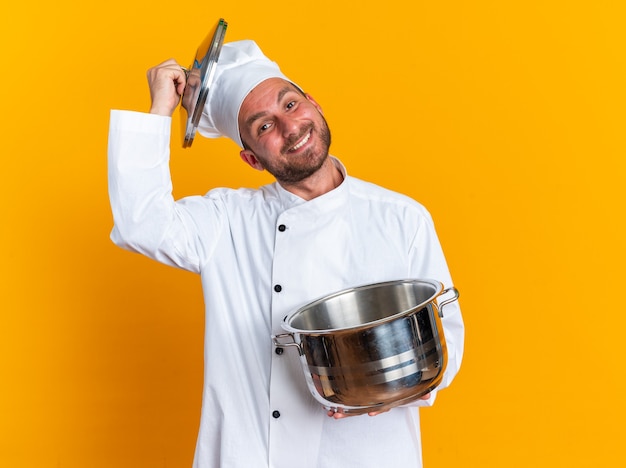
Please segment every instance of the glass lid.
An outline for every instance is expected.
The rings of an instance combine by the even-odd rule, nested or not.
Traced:
[[[223,43],[227,25],[225,19],[220,19],[198,48],[193,62],[186,71],[187,79],[181,102],[181,109],[183,148],[187,148],[192,145],[209,91],[218,59]]]

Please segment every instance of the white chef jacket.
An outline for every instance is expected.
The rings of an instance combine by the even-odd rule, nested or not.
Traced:
[[[187,197],[178,201],[173,200],[169,168],[170,118],[127,111],[111,111],[109,141],[109,193],[115,223],[111,236],[116,245],[201,275],[206,310],[205,329],[205,368],[201,419],[194,462],[194,468],[316,468],[421,467],[421,450],[418,406],[431,404],[433,399],[397,408],[375,417],[364,415],[337,420],[330,418],[308,390],[297,350],[288,347],[283,354],[275,354],[271,336],[283,332],[281,325],[286,315],[316,299],[345,288],[384,281],[411,278],[432,278],[453,286],[429,213],[420,204],[407,197],[351,177],[337,159],[332,159],[344,174],[344,180],[338,188],[307,202],[274,183],[255,189],[213,189],[204,196]],[[464,328],[457,301],[444,308],[443,326],[448,350],[448,363],[440,389],[448,385],[459,369],[463,350]]]

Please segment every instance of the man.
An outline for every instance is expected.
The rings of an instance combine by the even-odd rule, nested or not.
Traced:
[[[277,182],[257,189],[213,189],[205,195],[173,201],[168,163],[171,119],[185,85],[185,74],[174,60],[167,61],[147,72],[152,101],[151,114],[112,110],[109,139],[109,189],[115,224],[111,237],[117,245],[163,262],[201,274],[206,309],[205,330],[205,370],[202,412],[194,464],[195,468],[271,468],[421,467],[421,449],[418,406],[433,404],[436,391],[415,403],[370,416],[349,416],[324,411],[308,391],[297,353],[274,351],[270,335],[280,333],[284,316],[318,298],[349,287],[405,278],[432,278],[453,286],[431,219],[425,208],[407,197],[348,176],[341,162],[328,154],[331,136],[319,105],[284,76],[275,63],[266,58],[253,41],[224,44],[198,131],[208,137],[228,136],[242,148],[240,156],[250,167],[271,172]],[[448,350],[448,366],[438,390],[448,385],[459,369],[463,350],[463,324],[457,304],[448,305],[443,323]]]

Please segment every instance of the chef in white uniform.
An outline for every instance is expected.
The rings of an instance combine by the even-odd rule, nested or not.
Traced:
[[[289,81],[252,41],[238,41],[223,46],[199,128],[201,134],[208,137],[228,136],[241,147],[240,158],[252,168],[269,171],[277,181],[257,189],[214,188],[205,195],[173,200],[169,164],[171,118],[184,88],[186,75],[173,59],[152,68],[147,74],[153,103],[149,113],[112,110],[109,134],[109,190],[114,222],[111,238],[118,246],[201,275],[205,305],[205,367],[201,418],[194,463],[194,468],[316,468],[421,467],[419,407],[432,404],[438,391],[448,386],[460,368],[465,331],[457,301],[447,306],[442,320],[449,357],[442,384],[425,399],[378,414],[349,416],[327,412],[309,393],[297,353],[274,348],[271,336],[282,332],[282,318],[313,300],[345,288],[385,281],[410,278],[434,278],[448,287],[453,285],[430,215],[424,207],[408,197],[349,176],[341,162],[329,154],[330,132],[317,102]],[[392,155],[377,158],[383,165]]]

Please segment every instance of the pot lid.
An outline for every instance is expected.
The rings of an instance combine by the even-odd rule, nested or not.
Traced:
[[[200,120],[213,78],[218,58],[223,44],[227,23],[224,19],[220,19],[198,48],[193,62],[186,71],[187,77],[186,85],[181,99],[182,139],[182,148],[187,148],[192,145]]]

